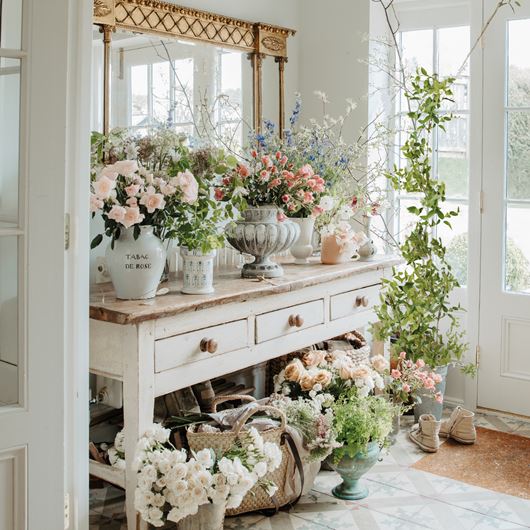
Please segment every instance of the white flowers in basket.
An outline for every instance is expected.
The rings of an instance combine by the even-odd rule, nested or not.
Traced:
[[[138,480],[135,495],[135,507],[145,521],[156,527],[162,527],[166,521],[177,522],[186,517],[197,513],[199,506],[209,503],[225,505],[228,509],[238,507],[247,493],[257,484],[262,485],[270,496],[275,493],[276,487],[273,483],[263,480],[264,476],[278,468],[282,459],[282,454],[278,444],[265,442],[256,429],[252,428],[242,434],[232,447],[222,455],[216,455],[212,449],[205,449],[192,453],[190,458],[185,450],[177,450],[169,442],[170,431],[155,423],[139,441],[134,465],[138,473]]]

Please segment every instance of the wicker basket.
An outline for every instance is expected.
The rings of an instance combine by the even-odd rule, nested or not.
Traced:
[[[227,451],[241,434],[243,428],[247,421],[256,413],[267,413],[280,418],[280,425],[260,433],[264,441],[276,443],[281,447],[282,455],[282,461],[279,467],[273,472],[265,475],[264,480],[273,481],[278,487],[277,493],[271,498],[261,486],[257,485],[246,495],[238,508],[227,510],[226,515],[234,515],[266,509],[277,509],[293,500],[284,496],[288,459],[292,456],[287,445],[283,441],[286,425],[286,419],[284,413],[277,408],[265,405],[258,405],[249,409],[239,417],[232,431],[211,432],[203,432],[199,433],[188,430],[187,437],[190,448],[195,452],[205,448],[212,448],[217,454]],[[253,398],[238,395],[220,398],[214,402],[214,411],[220,402],[232,399],[244,399],[251,402]]]

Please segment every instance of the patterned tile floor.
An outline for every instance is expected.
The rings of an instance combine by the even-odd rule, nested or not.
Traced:
[[[334,472],[321,472],[310,494],[302,498],[297,506],[288,513],[282,512],[270,518],[259,515],[255,515],[227,518],[224,525],[226,530],[320,530],[324,529],[343,530],[384,530],[426,528],[432,529],[469,530],[497,529],[501,530],[530,528],[530,501],[502,494],[411,468],[410,466],[423,457],[424,453],[409,441],[407,435],[412,418],[406,418],[397,442],[384,457],[365,477],[371,493],[366,499],[353,502],[337,500],[330,494],[331,488],[340,482],[340,478]],[[123,513],[123,492],[113,487],[91,490],[90,530],[127,530]],[[476,425],[530,437],[530,422],[488,414],[478,414]],[[521,465],[530,465],[530,460]]]

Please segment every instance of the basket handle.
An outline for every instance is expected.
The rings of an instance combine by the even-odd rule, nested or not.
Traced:
[[[234,401],[238,400],[250,402],[254,402],[257,400],[253,396],[245,395],[227,395],[223,396],[217,397],[212,400],[212,409],[214,413],[217,412],[217,405],[227,401]]]
[[[238,435],[248,419],[252,416],[257,412],[267,412],[271,415],[279,417],[281,422],[281,427],[284,431],[286,427],[286,417],[283,411],[275,407],[266,405],[261,405],[259,406],[250,408],[246,412],[242,414],[234,425],[233,432]]]

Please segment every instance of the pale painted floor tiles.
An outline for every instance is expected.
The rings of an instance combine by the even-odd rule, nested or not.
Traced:
[[[301,499],[298,505],[289,513],[282,512],[270,518],[259,515],[255,515],[227,518],[225,528],[229,530],[251,529],[256,530],[373,530],[406,530],[418,528],[461,530],[497,529],[501,530],[530,528],[530,501],[509,496],[415,469],[409,467],[426,455],[408,440],[407,435],[411,420],[407,418],[396,443],[389,452],[366,476],[370,491],[369,497],[360,501],[348,502],[336,499],[329,492],[340,480],[334,472],[321,472],[311,493]],[[91,505],[90,530],[125,530],[123,510],[123,491],[110,487],[91,491]],[[476,425],[530,437],[530,423],[511,418],[480,413],[477,417]],[[520,465],[530,466],[530,459]]]

